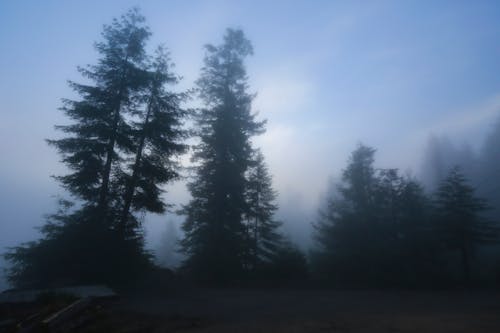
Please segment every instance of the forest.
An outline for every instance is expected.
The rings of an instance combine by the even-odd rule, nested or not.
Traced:
[[[79,99],[64,99],[61,110],[70,122],[56,127],[63,137],[46,140],[59,154],[69,173],[54,177],[69,195],[59,201],[59,210],[46,216],[40,239],[10,249],[4,256],[10,263],[8,277],[13,286],[26,288],[82,284],[104,284],[124,287],[159,269],[144,244],[143,230],[144,214],[174,211],[183,217],[182,235],[177,248],[184,260],[174,273],[180,279],[211,285],[274,285],[283,283],[314,284],[344,288],[361,287],[437,288],[500,286],[500,249],[499,244],[500,196],[498,184],[500,121],[477,157],[446,159],[436,138],[430,145],[430,173],[434,175],[431,186],[424,186],[417,178],[394,169],[381,169],[374,166],[376,149],[360,143],[348,158],[340,181],[331,188],[327,202],[319,211],[313,224],[315,245],[306,253],[282,234],[280,221],[275,217],[277,196],[264,155],[251,140],[266,131],[266,123],[252,109],[253,94],[249,89],[245,60],[254,53],[252,44],[241,29],[226,29],[221,45],[206,44],[202,69],[194,88],[181,92],[177,87],[180,79],[167,48],[161,45],[151,54],[146,52],[151,32],[144,18],[136,8],[104,27],[101,39],[94,45],[98,55],[96,63],[79,68],[83,83],[68,82]],[[181,207],[173,207],[165,198],[165,185],[183,178],[187,170],[190,201]],[[191,166],[182,165],[179,158],[188,152],[191,157]],[[200,106],[189,106],[194,99]]]

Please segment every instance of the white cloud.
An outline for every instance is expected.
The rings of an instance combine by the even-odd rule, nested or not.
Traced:
[[[454,112],[449,112],[438,120],[427,127],[416,130],[414,135],[409,140],[422,143],[431,135],[446,135],[458,143],[468,142],[475,146],[479,145],[482,141],[489,125],[493,124],[500,115],[500,93],[483,101]]]
[[[476,105],[457,112],[458,113],[449,114],[439,122],[438,122],[427,130],[430,132],[437,133],[447,133],[451,135],[459,135],[492,123],[500,114],[500,93]]]
[[[380,146],[375,147],[380,148],[377,154],[377,160],[382,162],[380,166],[385,167],[399,167],[405,170],[410,169],[414,172],[418,173],[426,143],[431,135],[445,136],[457,145],[468,144],[477,149],[481,145],[491,126],[500,115],[500,93],[493,96],[473,105],[454,112],[447,112],[434,121],[426,126],[425,125],[418,128],[410,128],[405,135],[399,136],[397,140],[387,140]],[[382,137],[374,137],[374,139]]]
[[[254,103],[256,110],[264,110],[268,113],[297,112],[295,111],[303,110],[303,108],[311,98],[311,95],[314,91],[313,86],[311,83],[301,78],[291,76],[271,74],[255,85],[259,87],[257,98]]]
[[[257,96],[254,102],[254,109],[264,112],[271,115],[276,114],[303,111],[307,104],[314,100],[314,95],[316,90],[313,78],[305,74],[307,72],[305,66],[297,59],[290,59],[286,62],[282,62],[278,65],[271,63],[265,64],[265,68],[260,68],[258,72],[252,75],[251,80],[252,87],[257,87]]]
[[[326,132],[317,132],[317,126],[302,125],[298,128],[281,124],[275,126],[271,126],[265,134],[255,140],[256,145],[262,148],[274,180],[274,185],[280,195],[280,202],[286,202],[292,194],[301,193],[302,203],[305,207],[316,207],[317,201],[322,191],[326,188],[328,180],[332,173],[340,170],[340,162],[344,162],[344,158],[340,159],[333,157],[338,155],[340,142],[332,140],[324,140]]]

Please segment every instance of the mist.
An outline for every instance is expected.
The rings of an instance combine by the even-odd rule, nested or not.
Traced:
[[[268,122],[267,132],[255,142],[264,150],[279,195],[280,217],[285,223],[285,229],[306,248],[310,244],[307,235],[321,196],[327,191],[328,178],[339,175],[356,143],[362,142],[377,148],[378,165],[394,167],[417,174],[426,183],[431,182],[423,161],[430,137],[448,137],[447,144],[461,147],[467,143],[476,154],[498,116],[500,103],[496,41],[499,31],[492,2],[487,5],[459,4],[447,6],[404,5],[381,1],[369,5],[324,3],[317,5],[297,4],[282,12],[281,4],[237,5],[224,2],[209,7],[200,2],[193,7],[177,4],[169,20],[164,20],[163,5],[152,3],[141,8],[155,33],[153,40],[167,43],[182,79],[181,87],[192,87],[202,60],[201,46],[208,40],[213,40],[226,26],[237,25],[245,28],[256,47],[256,56],[249,60],[251,90],[257,93],[253,108]],[[2,248],[37,238],[33,227],[43,224],[43,215],[54,209],[52,196],[62,193],[49,175],[65,173],[56,153],[43,140],[57,136],[53,126],[64,122],[59,99],[73,95],[64,82],[77,78],[76,66],[94,61],[92,42],[98,37],[100,26],[126,7],[127,3],[87,4],[2,4],[2,44],[8,46],[1,56],[3,78],[0,91],[2,104],[1,138],[3,159],[1,176],[2,200]],[[176,185],[166,196],[167,202],[184,203],[188,195],[182,185]],[[152,235],[164,229],[165,218],[153,217],[147,234]],[[180,35],[173,34],[187,21],[191,29]],[[17,209],[29,196],[33,204],[21,211]],[[30,24],[17,19],[22,14]],[[203,19],[194,21],[203,12]]]
[[[26,272],[24,281],[11,270],[25,260],[22,250],[7,262],[9,255],[53,236],[47,225],[85,225],[81,221],[113,217],[101,243],[96,242],[96,253],[105,253],[107,244],[122,243],[109,229],[134,235],[138,267],[148,266],[148,279],[198,286],[198,276],[225,286],[270,286],[354,288],[499,288],[498,240],[487,238],[500,220],[500,47],[500,4],[493,1],[425,3],[414,1],[335,2],[239,1],[148,2],[135,7],[135,1],[93,1],[5,2],[0,4],[0,106],[0,291],[93,281],[114,286],[111,273],[102,281],[91,271],[79,281],[73,275],[35,278]],[[465,245],[460,248],[439,239],[440,192],[453,177],[474,195],[470,196],[486,226],[479,231],[489,240],[475,240],[468,257]],[[124,132],[109,139],[107,156],[101,146],[69,147],[65,137],[78,132],[69,124],[92,113],[63,101],[95,101],[93,85],[107,92],[122,89],[113,129]],[[98,75],[110,62],[104,46],[125,31],[127,14],[136,33],[138,54],[123,58],[138,69],[129,88]],[[173,96],[169,106],[178,113],[148,133],[154,107],[154,86],[162,97]],[[235,80],[228,90],[237,97],[215,96],[213,85],[226,58]],[[221,221],[219,244],[234,242],[232,250],[223,251],[199,235],[209,234],[203,220]],[[358,231],[342,227],[344,222],[363,220],[365,215],[396,222],[379,230],[360,225]],[[351,192],[361,178],[373,187],[374,208]],[[221,117],[214,105],[223,100],[243,114],[235,119]],[[404,219],[414,207],[404,206],[409,200],[424,211],[417,228]],[[223,120],[215,128],[241,128],[239,133],[209,131],[205,125],[218,117]],[[221,146],[231,152],[227,169],[215,167]],[[62,199],[74,202],[73,213],[60,213]],[[67,158],[78,150],[89,159],[84,164]],[[83,227],[69,238],[81,232],[91,244],[94,230]],[[263,215],[266,224],[259,244],[257,221]],[[77,173],[93,163],[103,165],[99,171]],[[367,169],[369,181],[355,172],[360,164]],[[399,217],[388,214],[390,203],[401,210]],[[404,236],[418,244],[413,248],[405,248]],[[404,255],[392,258],[388,243]],[[95,139],[101,132],[91,129],[86,139]],[[366,254],[370,251],[385,259],[373,261]],[[204,177],[222,172],[213,184]],[[239,226],[221,216],[238,216]],[[342,243],[359,244],[359,254]],[[425,259],[434,256],[440,260],[426,266]],[[232,239],[224,233],[226,229],[241,237]],[[69,264],[78,274],[78,259]],[[213,200],[221,187],[228,192]],[[56,178],[75,172],[77,178]],[[126,291],[126,280],[115,284]],[[398,268],[391,276],[391,259]],[[156,132],[169,133],[171,142],[164,137]],[[390,241],[376,238],[394,234]],[[268,201],[260,211],[261,197]],[[164,45],[165,55],[155,48]],[[139,19],[130,18],[135,9]]]

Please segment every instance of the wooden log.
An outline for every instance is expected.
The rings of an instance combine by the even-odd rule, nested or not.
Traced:
[[[63,325],[74,316],[82,311],[91,304],[91,298],[83,298],[77,300],[66,307],[48,317],[42,321],[42,326],[48,329],[49,332],[58,329],[56,328]]]

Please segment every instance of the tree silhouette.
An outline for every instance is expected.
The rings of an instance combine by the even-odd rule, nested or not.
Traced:
[[[376,182],[375,171],[373,166],[375,149],[360,144],[355,151],[351,154],[347,168],[342,173],[342,183],[338,188],[338,195],[329,199],[327,207],[320,213],[315,225],[316,231],[316,239],[319,246],[320,268],[332,279],[334,274],[336,279],[354,278],[361,278],[370,274],[375,264],[371,259],[375,249],[372,247],[376,236],[373,229],[376,224],[374,206],[374,190]]]
[[[131,152],[134,146],[130,138],[131,127],[124,117],[133,112],[134,95],[147,85],[147,73],[145,69],[146,56],[144,46],[150,35],[148,28],[144,24],[144,18],[135,10],[131,10],[119,20],[114,19],[112,24],[105,26],[102,34],[104,41],[94,44],[100,56],[98,64],[79,68],[80,73],[95,85],[82,84],[70,82],[70,86],[81,96],[81,100],[65,100],[62,109],[67,117],[72,120],[72,124],[55,127],[67,135],[63,139],[47,140],[49,144],[55,146],[62,157],[62,161],[73,172],[67,175],[55,177],[72,195],[90,205],[99,206],[104,209],[108,202],[108,195],[115,179],[113,166],[120,162],[120,152]]]
[[[327,207],[321,211],[315,225],[316,231],[316,238],[319,248],[315,258],[319,271],[328,278],[343,284],[358,285],[408,285],[431,283],[435,275],[436,261],[436,247],[431,234],[428,200],[421,185],[411,178],[401,176],[396,169],[375,169],[373,165],[375,149],[360,144],[351,155],[348,165],[343,172],[342,182],[338,187],[337,191],[329,200]]]
[[[474,188],[468,184],[466,179],[458,167],[454,167],[450,171],[447,177],[442,181],[435,194],[435,206],[436,228],[440,235],[443,242],[449,249],[459,251],[460,255],[464,278],[465,282],[470,282],[471,276],[471,259],[475,246],[479,244],[494,242],[498,241],[498,227],[493,223],[481,217],[481,213],[488,208],[484,199],[476,197]]]
[[[481,149],[479,168],[477,183],[478,191],[481,196],[485,197],[492,206],[492,210],[487,214],[498,221],[500,220],[500,189],[497,182],[490,180],[497,179],[500,175],[500,116],[496,121],[492,129],[492,130],[486,138]]]
[[[249,256],[249,263],[252,268],[256,269],[261,262],[271,262],[275,256],[281,242],[282,238],[277,230],[280,226],[281,222],[275,220],[274,214],[278,208],[275,202],[277,194],[272,187],[272,180],[265,163],[263,154],[257,150],[252,164],[249,168],[247,174],[247,186],[246,193],[248,209],[245,215],[249,244],[248,248]]]
[[[151,256],[144,250],[140,216],[133,213],[142,212],[164,212],[165,205],[160,197],[162,191],[160,186],[177,177],[175,157],[186,149],[181,141],[186,136],[181,123],[186,112],[179,106],[186,95],[167,91],[165,85],[177,84],[177,77],[170,72],[171,64],[167,53],[159,49],[154,59],[150,59],[145,52],[146,42],[150,35],[143,16],[134,8],[104,28],[102,41],[95,44],[99,57],[96,65],[79,68],[82,75],[88,79],[89,85],[70,82],[70,86],[80,95],[80,100],[64,100],[63,111],[71,121],[70,125],[55,126],[66,135],[62,139],[47,140],[49,144],[56,147],[70,173],[56,178],[76,201],[74,206],[65,201],[59,212],[48,216],[46,224],[41,228],[42,239],[13,249],[6,256],[13,264],[10,276],[12,283],[19,285],[43,285],[85,282],[104,282],[113,283],[133,279],[135,274],[151,266]]]
[[[251,111],[252,94],[247,93],[248,87],[244,59],[253,53],[251,44],[245,37],[241,30],[228,29],[225,34],[223,44],[218,46],[207,45],[203,68],[197,83],[199,95],[205,106],[197,115],[197,134],[201,142],[195,149],[193,161],[197,163],[195,178],[187,185],[193,199],[182,209],[187,218],[183,224],[185,236],[181,243],[187,258],[183,266],[199,277],[219,281],[235,278],[243,272],[244,260],[246,249],[246,230],[243,219],[247,208],[245,193],[247,182],[245,175],[252,162],[252,150],[250,138],[263,131],[263,123],[257,122]]]
[[[188,96],[184,93],[174,93],[165,89],[165,85],[174,85],[178,83],[178,77],[169,71],[172,66],[168,54],[161,46],[156,52],[156,56],[150,67],[148,85],[137,98],[139,105],[143,106],[142,110],[136,110],[135,116],[139,120],[132,122],[132,140],[134,144],[135,154],[128,165],[129,173],[122,173],[122,181],[124,185],[123,206],[121,213],[120,227],[122,231],[129,230],[128,235],[137,228],[137,220],[130,212],[147,211],[157,213],[165,213],[166,206],[160,195],[164,192],[160,186],[179,177],[178,171],[179,166],[174,158],[184,152],[187,146],[181,141],[186,138],[186,133],[181,126],[187,112],[180,107],[180,103]]]

